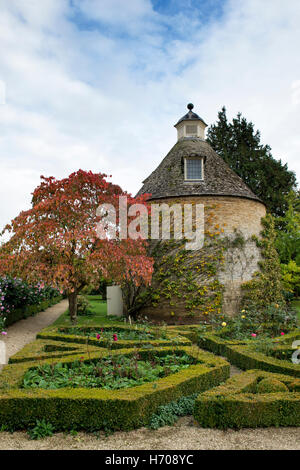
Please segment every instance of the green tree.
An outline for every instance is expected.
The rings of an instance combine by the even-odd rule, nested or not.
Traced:
[[[300,191],[291,191],[286,198],[287,208],[284,217],[281,217],[276,220],[277,230],[276,247],[280,257],[280,262],[287,265],[290,261],[294,261],[300,267]]]
[[[218,121],[208,129],[207,138],[208,142],[230,167],[234,171],[239,175],[250,188],[266,205],[268,210],[275,216],[283,216],[287,207],[287,203],[285,197],[291,190],[295,189],[296,183],[296,178],[294,173],[288,170],[287,164],[283,164],[281,160],[277,160],[272,157],[271,148],[267,145],[261,145],[261,139],[260,132],[255,130],[252,122],[248,122],[240,113],[229,123],[226,114],[226,109],[224,106],[218,114]]]
[[[263,229],[261,233],[262,237],[256,240],[258,246],[260,247],[262,259],[259,263],[260,270],[255,273],[250,281],[243,284],[242,288],[244,289],[243,306],[247,308],[254,308],[258,311],[263,311],[265,307],[274,303],[284,306],[285,302],[283,292],[284,287],[282,283],[282,275],[279,257],[275,247],[276,239],[276,234],[274,218],[270,213],[262,220]]]

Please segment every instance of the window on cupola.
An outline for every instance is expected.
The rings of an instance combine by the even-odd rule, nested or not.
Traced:
[[[186,136],[193,136],[197,137],[197,125],[186,125]]]
[[[203,159],[201,158],[185,158],[184,165],[185,181],[201,181],[204,179],[203,176]]]

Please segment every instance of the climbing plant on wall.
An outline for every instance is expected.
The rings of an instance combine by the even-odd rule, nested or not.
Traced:
[[[204,246],[199,250],[186,250],[185,246],[186,240],[165,240],[153,241],[151,245],[151,256],[155,259],[154,272],[151,285],[142,294],[137,301],[137,306],[147,306],[150,310],[160,308],[160,318],[173,322],[193,322],[195,318],[203,318],[220,314],[222,308],[223,286],[218,279],[218,273],[224,262],[224,246],[220,239],[223,229],[213,222],[213,207],[207,209],[205,228],[206,226]]]

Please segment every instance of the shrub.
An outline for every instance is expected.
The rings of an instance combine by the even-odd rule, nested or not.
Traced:
[[[270,213],[262,220],[263,230],[261,239],[256,241],[261,250],[262,259],[260,263],[260,271],[256,272],[251,280],[243,284],[242,287],[244,289],[243,302],[243,306],[246,308],[252,307],[258,310],[264,310],[266,304],[271,304],[274,302],[280,305],[284,305],[285,301],[283,291],[281,269],[279,257],[275,247],[276,235],[274,219]]]
[[[44,305],[49,306],[60,294],[58,290],[48,286],[45,286],[43,282],[40,282],[33,286],[28,284],[20,279],[8,277],[0,278],[0,328],[5,323],[6,327],[18,320],[35,313],[33,306]],[[29,313],[31,309],[33,313]]]
[[[286,291],[292,294],[296,297],[300,296],[300,266],[297,265],[295,261],[291,260],[288,264],[283,264],[281,265],[282,275],[282,279],[283,285]]]
[[[287,307],[274,303],[263,308],[259,309],[254,306],[242,310],[241,314],[234,317],[227,318],[226,321],[227,327],[222,334],[224,338],[242,340],[246,340],[251,339],[251,334],[259,335],[258,337],[264,336],[264,338],[277,336],[282,332],[286,333],[297,327],[297,317],[294,311],[287,308]],[[215,329],[220,332],[220,327]]]
[[[176,401],[173,401],[166,405],[160,406],[157,411],[150,418],[148,427],[151,429],[157,429],[164,426],[168,425],[172,425],[176,422],[179,417],[193,414],[194,406],[198,393],[189,396],[183,397]]]
[[[82,295],[79,295],[77,301],[77,315],[82,316],[88,315],[92,314],[91,309],[91,305],[86,296]]]
[[[287,386],[282,382],[274,378],[266,378],[259,382],[257,386],[257,393],[267,393],[284,392],[288,392],[289,390]]]

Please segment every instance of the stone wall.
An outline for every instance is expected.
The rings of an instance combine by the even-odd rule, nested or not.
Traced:
[[[198,196],[194,197],[174,198],[155,200],[150,202],[158,204],[166,203],[170,205],[177,204],[203,204],[205,216],[205,238],[209,238],[212,231],[222,240],[226,247],[223,262],[219,267],[216,277],[224,287],[222,313],[233,315],[239,312],[241,296],[241,284],[251,279],[254,272],[259,269],[260,252],[252,236],[259,236],[262,229],[261,219],[266,213],[265,206],[258,201],[237,197]],[[151,305],[143,309],[142,313],[155,320],[163,320],[169,323],[176,323],[176,319],[180,318],[181,322],[192,323],[197,321],[197,314],[190,318],[185,306],[185,302],[180,298],[175,298],[169,299],[160,298],[156,306]],[[211,250],[211,248],[204,248],[198,251],[189,251],[190,255],[202,261],[205,257],[202,250]],[[208,281],[202,278],[200,272],[195,273],[195,279],[201,288]],[[156,276],[154,276],[154,287],[158,293],[160,287]],[[207,305],[209,305],[211,294],[208,290],[207,299]],[[168,269],[164,264],[160,269]],[[199,319],[204,316],[199,314]],[[211,256],[207,251],[207,257]]]

